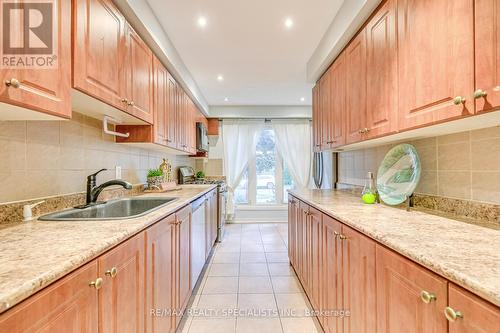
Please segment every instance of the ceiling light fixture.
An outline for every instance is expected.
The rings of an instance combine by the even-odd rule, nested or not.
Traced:
[[[228,102],[229,100],[228,96],[227,98],[226,96],[224,99],[225,102]]]
[[[305,100],[305,97],[301,97],[300,100],[302,102],[306,101]]]
[[[291,29],[292,28],[294,23],[292,19],[290,18],[286,18],[284,22],[284,24],[287,29]]]
[[[200,16],[197,21],[198,25],[203,28],[207,25],[207,20],[204,16]]]
[[[217,77],[217,80],[220,82],[224,80],[224,77],[223,76],[219,74]]]

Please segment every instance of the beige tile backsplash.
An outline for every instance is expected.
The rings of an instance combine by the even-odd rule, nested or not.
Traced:
[[[416,192],[422,194],[426,194],[491,203],[500,204],[500,126],[442,136],[422,139],[408,142],[416,147],[422,163],[422,177]],[[368,171],[377,172],[378,167],[388,150],[395,145],[385,145],[383,146],[354,151],[343,152],[339,154],[339,182],[354,185],[364,185],[364,180]]]
[[[177,179],[177,167],[183,165],[194,165],[194,161],[186,156],[179,156],[137,148],[126,144],[116,144],[113,137],[103,133],[101,121],[73,112],[73,119],[69,121],[0,121],[0,203],[57,195],[67,194],[85,191],[87,175],[102,168],[110,169],[98,176],[98,183],[115,178],[115,166],[122,166],[122,178],[134,184],[145,183],[147,170],[159,166],[163,158],[167,158],[173,166],[175,176]]]

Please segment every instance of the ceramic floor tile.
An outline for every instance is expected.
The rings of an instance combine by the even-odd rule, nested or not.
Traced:
[[[254,332],[263,333],[279,333],[283,332],[282,329],[280,319],[276,318],[261,318],[257,319],[243,318],[237,318],[236,331],[238,333],[256,333]]]
[[[309,303],[305,294],[299,293],[295,293],[293,294],[277,294],[275,295],[278,308],[280,312],[280,317],[302,317],[309,316],[310,314],[311,307]]]
[[[262,244],[242,244],[241,247],[241,251],[244,252],[264,252],[264,248]]]
[[[267,263],[268,262],[280,262],[284,263],[285,262],[289,262],[288,253],[286,252],[266,252]]]
[[[289,263],[268,263],[269,271],[271,276],[295,276],[295,273],[292,267]]]
[[[208,277],[203,289],[202,294],[220,294],[237,293],[238,289],[238,277]]]
[[[239,264],[229,263],[213,263],[210,267],[208,272],[208,276],[230,277],[234,277],[239,275]]]
[[[262,310],[266,310],[264,315],[268,314],[273,317],[279,315],[276,313],[277,307],[275,298],[275,294],[270,293],[266,294],[238,294],[238,308],[241,310],[247,311]]]
[[[234,294],[207,294],[201,295],[198,305],[194,307],[197,311],[193,311],[192,316],[194,320],[198,320],[216,318],[225,318],[234,317],[234,314],[228,311],[236,308],[238,303],[238,296],[235,292]]]
[[[236,319],[206,319],[202,320],[193,320],[189,328],[189,333],[234,333],[236,329]]]
[[[268,276],[269,274],[268,268],[266,263],[240,263],[240,276]]]
[[[269,277],[239,277],[239,293],[272,293],[273,291],[271,281]]]
[[[273,276],[272,278],[272,282],[274,291],[276,294],[281,293],[300,293],[304,292],[297,278],[293,276]]]
[[[215,253],[215,254],[212,260],[212,263],[239,263],[240,257],[240,252],[224,252],[220,253]]]
[[[281,318],[281,321],[284,333],[319,333],[323,331],[317,326],[315,322],[310,316],[306,318]]]
[[[232,252],[240,252],[241,248],[241,244],[232,242],[231,243],[227,242],[224,242],[217,246],[216,251],[217,253]]]
[[[282,244],[264,244],[264,248],[265,252],[285,252],[287,251],[287,247],[285,246],[283,242],[280,243]]]
[[[241,263],[265,263],[267,262],[265,253],[263,252],[243,252],[241,253],[241,257],[240,259]]]

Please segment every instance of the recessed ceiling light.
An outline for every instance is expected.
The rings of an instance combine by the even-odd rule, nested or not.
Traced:
[[[286,18],[284,22],[285,27],[288,29],[292,28],[294,23],[292,19],[290,18]]]
[[[302,102],[306,101],[305,100],[305,97],[301,97],[300,100]]]
[[[228,96],[227,98],[226,96],[224,99],[225,102],[228,102],[229,100]]]
[[[219,81],[223,81],[224,79],[224,77],[223,76],[219,74],[217,77],[218,82]]]
[[[197,21],[198,25],[203,28],[207,25],[207,21],[206,17],[202,16],[200,16]]]

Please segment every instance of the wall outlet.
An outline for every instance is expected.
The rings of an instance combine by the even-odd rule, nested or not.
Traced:
[[[116,166],[115,169],[115,179],[122,179],[122,170],[121,166]]]

